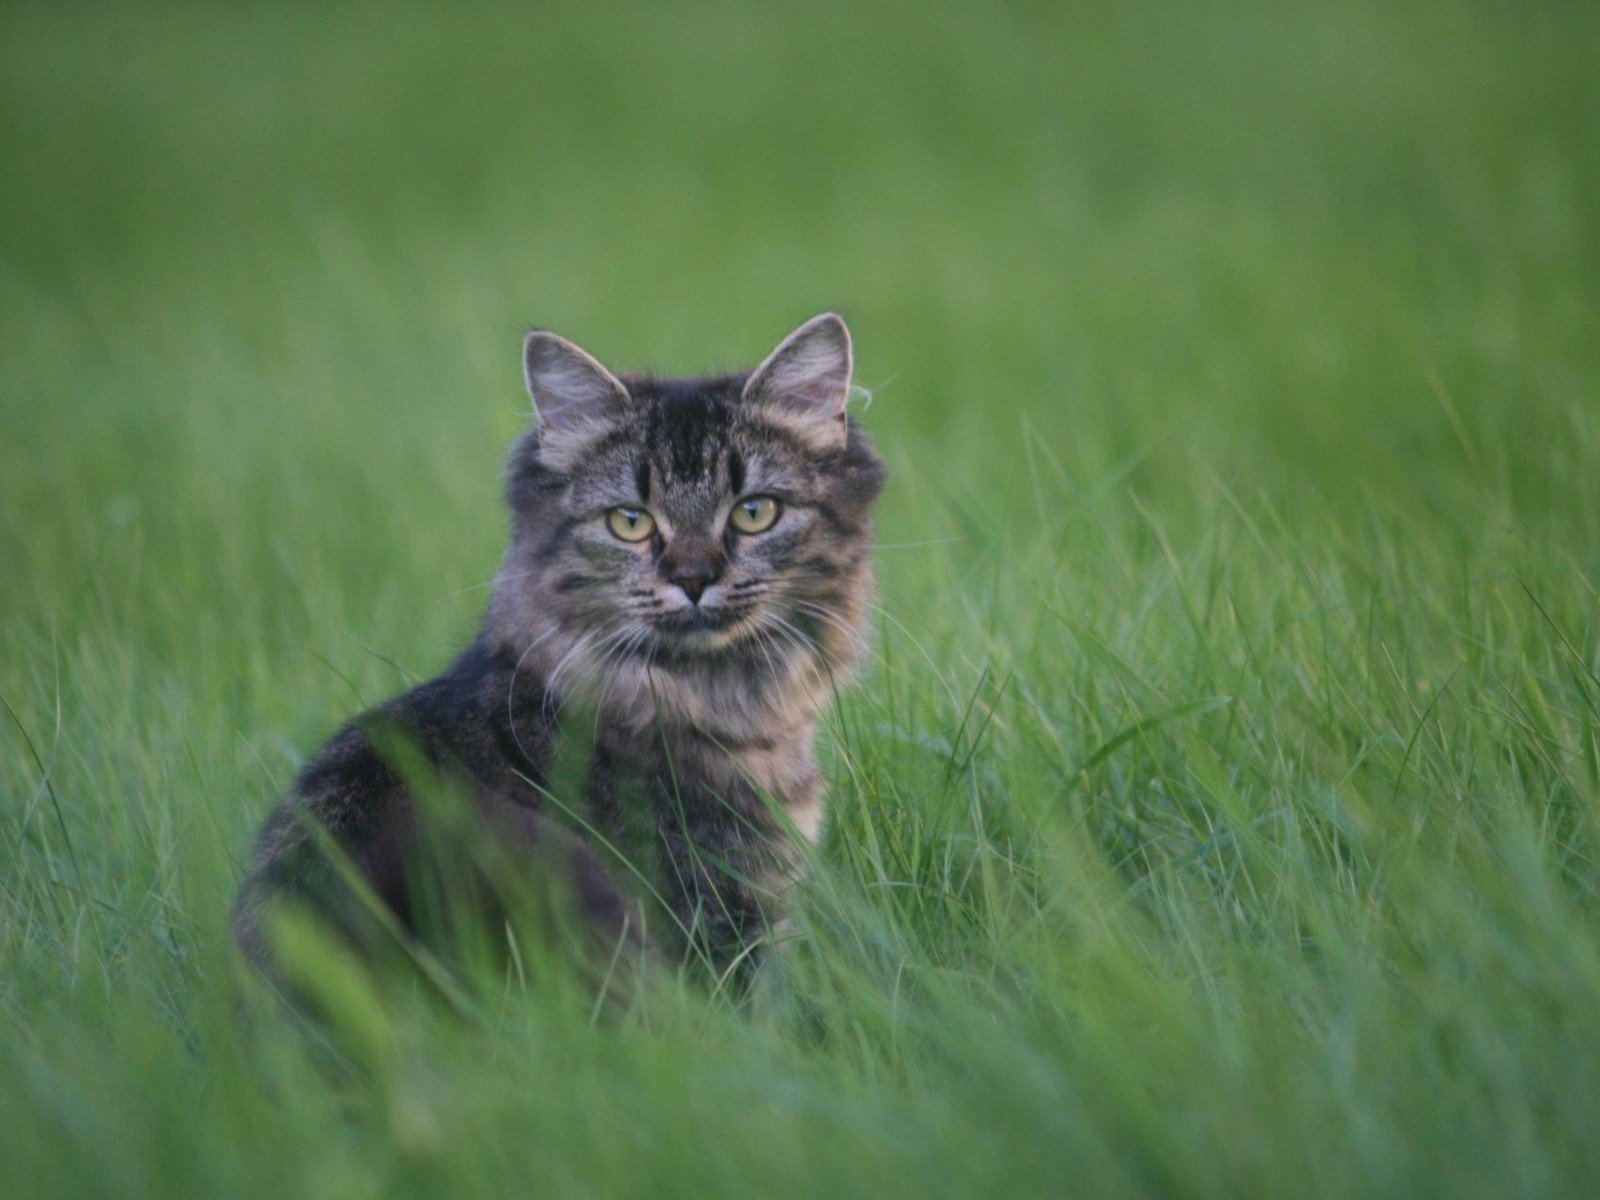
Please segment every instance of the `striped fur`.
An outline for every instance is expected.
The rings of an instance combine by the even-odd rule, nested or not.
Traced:
[[[310,894],[305,815],[329,830],[404,923],[409,898],[394,858],[415,834],[407,788],[366,733],[375,719],[406,732],[435,768],[467,782],[479,808],[534,847],[550,840],[540,798],[562,713],[582,712],[594,739],[587,799],[608,842],[647,813],[667,900],[694,948],[719,965],[738,958],[779,919],[802,856],[798,842],[819,834],[824,792],[811,755],[817,722],[834,689],[858,667],[873,587],[871,510],[885,479],[883,466],[846,410],[851,346],[842,320],[826,315],[801,326],[755,373],[697,380],[615,376],[572,344],[548,334],[530,334],[524,362],[539,421],[512,453],[506,491],[513,533],[475,644],[439,677],[348,726],[309,763],[290,799],[269,823],[237,909],[236,927],[247,950],[264,959],[260,914],[281,893]],[[576,846],[561,860],[591,921],[614,936],[629,923],[624,902],[587,847]],[[782,513],[770,531],[748,536],[728,525],[733,502],[751,494],[777,497]],[[656,532],[640,544],[624,542],[607,530],[606,513],[620,504],[646,509]],[[674,581],[687,569],[706,583],[697,603]]]

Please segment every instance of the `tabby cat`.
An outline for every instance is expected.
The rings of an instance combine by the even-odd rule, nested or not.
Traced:
[[[823,820],[823,786],[812,757],[817,722],[834,688],[859,663],[873,586],[871,513],[886,471],[846,407],[853,367],[850,334],[839,316],[824,313],[800,326],[754,372],[688,381],[613,374],[573,342],[535,330],[524,342],[524,376],[538,419],[512,452],[505,494],[512,514],[511,539],[478,636],[440,675],[345,725],[304,767],[289,798],[266,821],[235,910],[234,933],[248,957],[263,967],[272,962],[272,912],[286,898],[352,935],[375,912],[390,935],[414,934],[421,920],[416,867],[441,836],[419,802],[418,772],[457,788],[476,827],[520,869],[559,877],[584,926],[602,939],[637,940],[640,913],[597,848],[621,847],[643,827],[674,939],[718,968],[745,957],[783,918],[786,895]],[[550,779],[552,752],[573,727],[589,739],[585,816],[557,810]]]

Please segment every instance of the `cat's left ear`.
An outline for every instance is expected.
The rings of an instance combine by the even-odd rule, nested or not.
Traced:
[[[751,375],[742,392],[744,402],[764,406],[787,425],[823,447],[843,446],[848,432],[845,408],[849,393],[853,362],[852,339],[842,318],[831,312],[811,318],[787,337]]]

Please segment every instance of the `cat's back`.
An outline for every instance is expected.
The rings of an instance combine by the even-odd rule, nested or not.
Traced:
[[[479,639],[439,675],[347,722],[305,762],[290,792],[263,824],[233,916],[234,934],[250,958],[262,960],[261,911],[276,896],[289,894],[334,911],[344,904],[330,895],[341,887],[327,841],[364,877],[378,897],[405,922],[408,914],[404,875],[407,848],[418,832],[417,787],[438,784],[465,790],[481,808],[504,812],[521,821],[518,811],[535,812],[557,714],[541,680]]]

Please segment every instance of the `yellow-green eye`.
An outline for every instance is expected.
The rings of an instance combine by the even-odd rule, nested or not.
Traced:
[[[651,536],[657,526],[654,519],[645,509],[629,506],[620,506],[607,511],[606,522],[611,533],[622,541],[633,543],[640,542]]]
[[[754,534],[764,532],[774,525],[780,514],[780,504],[776,498],[769,496],[750,496],[736,502],[730,514],[730,523],[739,533]]]

